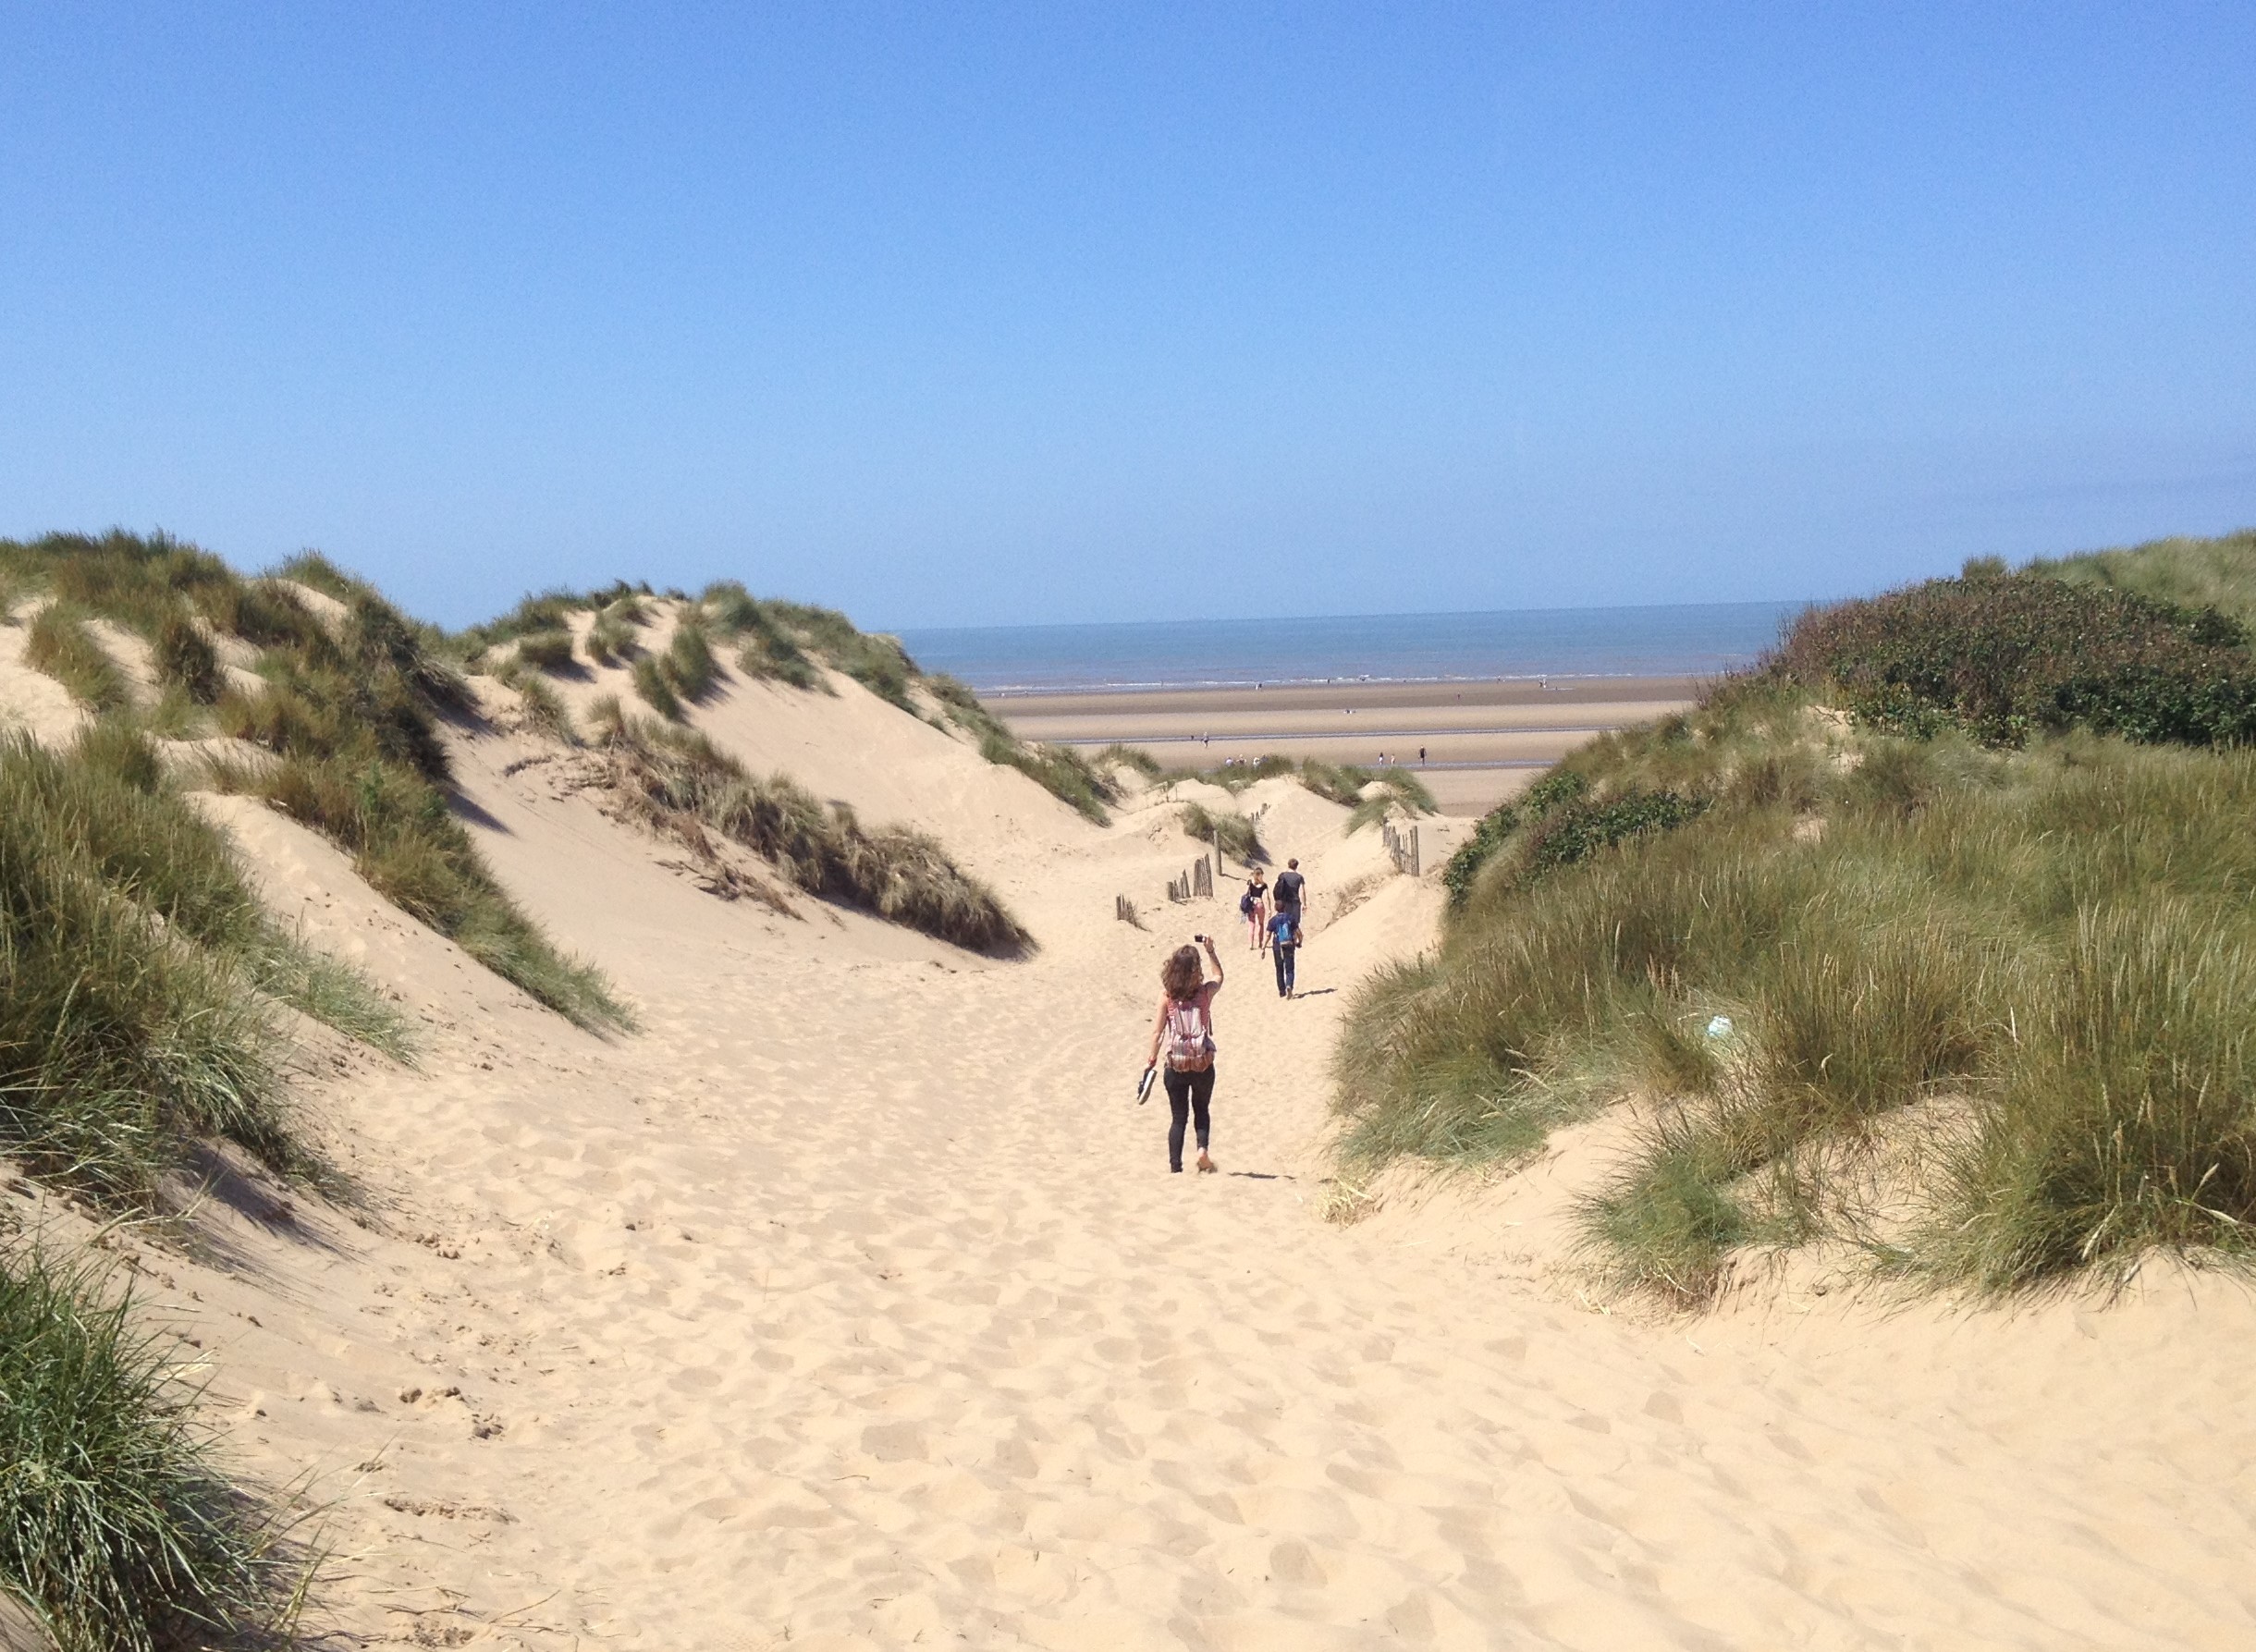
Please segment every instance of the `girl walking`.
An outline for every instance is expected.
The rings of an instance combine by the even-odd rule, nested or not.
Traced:
[[[1211,1173],[1217,1169],[1208,1153],[1210,1131],[1209,1107],[1215,1081],[1212,1000],[1222,985],[1223,970],[1211,937],[1195,936],[1213,969],[1213,980],[1204,980],[1198,950],[1194,946],[1182,946],[1164,962],[1160,973],[1164,995],[1154,1022],[1147,1071],[1165,1059],[1164,1081],[1171,1113],[1169,1144],[1171,1171],[1181,1173],[1186,1123],[1195,1123],[1199,1173]]]
[[[1265,948],[1267,942],[1268,902],[1269,889],[1263,875],[1257,866],[1250,869],[1247,887],[1241,899],[1240,909],[1249,923],[1249,942],[1251,948],[1258,951]]]

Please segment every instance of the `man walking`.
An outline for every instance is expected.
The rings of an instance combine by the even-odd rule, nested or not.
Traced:
[[[1306,883],[1296,858],[1288,860],[1288,869],[1276,879],[1270,893],[1275,913],[1268,925],[1280,997],[1287,998],[1294,997],[1296,952],[1301,940],[1303,907],[1306,894]]]
[[[1289,859],[1287,870],[1277,878],[1271,891],[1271,900],[1279,912],[1290,913],[1294,919],[1296,929],[1301,918],[1306,881],[1299,872],[1297,859]]]

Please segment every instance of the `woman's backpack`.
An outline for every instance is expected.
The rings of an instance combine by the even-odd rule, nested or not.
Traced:
[[[1196,1000],[1169,1000],[1163,1045],[1164,1057],[1171,1070],[1181,1071],[1204,1071],[1212,1065],[1216,1047],[1203,1004]]]

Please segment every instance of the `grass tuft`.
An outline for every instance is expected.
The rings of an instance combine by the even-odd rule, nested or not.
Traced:
[[[660,660],[656,656],[645,655],[635,657],[631,669],[631,682],[637,696],[669,722],[680,722],[685,715],[681,702]]]
[[[307,1163],[284,1118],[269,1054],[276,1034],[246,985],[243,961],[266,941],[265,923],[220,838],[175,798],[154,789],[125,742],[101,730],[75,753],[51,753],[22,736],[0,738],[0,1144],[41,1175],[124,1206],[149,1206],[158,1181],[200,1136],[226,1136],[283,1170]]]
[[[1163,772],[1161,764],[1151,753],[1143,748],[1114,742],[1098,751],[1090,760],[1092,767],[1101,774],[1110,769],[1126,768],[1139,775],[1146,781],[1158,780]]]
[[[531,631],[518,638],[515,644],[515,658],[525,666],[536,670],[550,672],[568,670],[573,665],[573,644],[570,631],[560,628]]]
[[[215,704],[223,690],[225,680],[216,651],[192,617],[183,611],[166,615],[158,625],[152,642],[153,655],[159,680],[184,692],[194,704],[206,706]]]
[[[705,625],[692,612],[684,611],[658,664],[667,683],[681,700],[696,704],[709,696],[718,682],[719,669]]]
[[[553,685],[542,677],[523,668],[505,667],[499,679],[518,695],[523,726],[572,747],[583,743],[568,705]]]
[[[0,1259],[0,1584],[30,1608],[61,1652],[159,1652],[160,1648],[277,1644],[288,1639],[301,1574],[268,1515],[224,1480],[158,1340],[135,1328],[129,1298],[97,1275],[29,1249]]]
[[[130,704],[130,691],[125,674],[87,628],[80,612],[57,603],[43,607],[31,624],[25,655],[28,664],[58,680],[81,704],[98,713],[122,710]]]
[[[1211,812],[1197,802],[1184,803],[1178,813],[1178,822],[1185,835],[1203,844],[1218,844],[1222,853],[1232,860],[1248,866],[1268,863],[1269,855],[1260,841],[1254,823],[1241,814]]]

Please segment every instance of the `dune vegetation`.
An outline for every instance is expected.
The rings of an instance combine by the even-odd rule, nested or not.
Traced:
[[[1438,809],[1430,791],[1411,769],[1391,767],[1373,769],[1353,765],[1333,765],[1316,758],[1293,759],[1278,754],[1265,755],[1252,762],[1172,772],[1165,771],[1146,753],[1116,745],[1099,755],[1103,765],[1127,764],[1154,777],[1198,779],[1236,794],[1263,780],[1288,776],[1316,795],[1351,809],[1344,829],[1350,836],[1392,814],[1431,814]]]
[[[1098,768],[1072,748],[1027,744],[985,707],[968,687],[948,675],[924,672],[896,638],[862,631],[836,609],[753,595],[739,581],[720,581],[698,594],[618,584],[583,594],[558,589],[526,597],[511,613],[450,639],[451,650],[472,669],[494,669],[522,692],[525,667],[550,672],[572,669],[570,624],[574,614],[592,615],[582,646],[593,663],[627,667],[635,696],[668,722],[683,723],[686,711],[718,689],[729,664],[746,679],[772,681],[807,691],[833,692],[823,667],[850,679],[901,710],[961,732],[989,762],[1020,770],[1095,824],[1105,824],[1118,790]],[[653,603],[672,604],[675,626],[664,649],[646,649],[638,632],[653,621]],[[554,728],[558,721],[546,704],[528,707],[528,721]]]
[[[613,789],[641,820],[697,850],[708,830],[759,855],[802,892],[842,902],[967,948],[993,952],[1017,951],[1030,945],[1029,934],[990,888],[957,866],[938,840],[913,828],[895,825],[867,829],[841,804],[826,804],[785,776],[756,777],[698,733],[626,713],[614,700],[606,700],[594,712],[596,739],[612,769]]]
[[[213,789],[257,795],[338,843],[374,888],[552,1008],[590,1027],[625,1026],[631,1019],[596,971],[562,956],[495,881],[448,805],[448,761],[437,721],[474,716],[466,686],[437,630],[408,620],[369,587],[312,554],[292,560],[274,578],[246,580],[214,555],[164,537],[113,532],[100,537],[60,534],[28,543],[0,542],[0,563],[13,590],[51,599],[33,625],[58,610],[103,618],[148,642],[165,697],[147,709],[108,693],[67,661],[75,650],[63,642],[56,676],[92,709],[175,738],[224,734],[260,749],[257,756],[213,757],[202,781]],[[338,606],[326,620],[311,605],[324,598]],[[220,655],[238,649],[244,664],[223,667]]]
[[[1259,838],[1256,823],[1242,814],[1229,811],[1211,811],[1196,802],[1184,804],[1177,811],[1178,823],[1185,835],[1198,842],[1214,846],[1228,859],[1248,866],[1266,863],[1269,858]]]
[[[193,1184],[167,1180],[197,1169],[207,1143],[232,1143],[279,1176],[346,1191],[295,1123],[283,1077],[294,1043],[291,1012],[315,1018],[398,1059],[412,1055],[406,1022],[362,977],[286,932],[259,901],[229,842],[184,797],[174,775],[189,765],[157,735],[210,733],[227,692],[208,615],[256,625],[272,616],[219,565],[181,545],[113,537],[0,545],[0,582],[12,625],[69,618],[61,650],[25,649],[98,716],[66,744],[43,745],[18,732],[0,737],[0,1153],[103,1218],[165,1218]],[[116,1280],[12,1236],[0,1250],[0,1581],[64,1651],[264,1643],[287,1632],[302,1572],[257,1501],[232,1487],[206,1448],[166,1340],[139,1332]],[[96,616],[146,640],[159,686],[138,691],[92,631]],[[17,617],[16,605],[41,597],[36,617]],[[100,651],[101,667],[78,653],[80,640]]]
[[[398,1056],[409,1051],[404,1022],[357,974],[283,934],[255,899],[227,840],[178,796],[147,739],[135,729],[95,724],[68,751],[49,751],[20,734],[0,738],[0,1147],[42,1177],[123,1209],[153,1206],[160,1180],[206,1137],[231,1139],[285,1174],[317,1168],[290,1128],[276,1071],[276,1008],[288,1005]]]
[[[0,1259],[0,1585],[30,1612],[60,1652],[164,1652],[182,1647],[271,1646],[288,1643],[309,1568],[268,1511],[229,1485],[175,1374],[169,1342],[137,1328],[129,1298],[100,1274],[21,1245]]]
[[[2105,581],[1974,565],[1965,576],[1805,615],[1762,669],[1721,682],[1692,713],[1595,740],[1489,818],[1444,870],[1453,909],[1441,949],[1364,987],[1335,1055],[1343,1157],[1358,1175],[1403,1155],[1451,1162],[1507,1161],[1539,1148],[1558,1125],[1634,1101],[1630,1155],[1580,1211],[1592,1265],[1624,1283],[1690,1303],[1709,1299],[1747,1257],[1823,1242],[1910,1282],[2000,1291],[2079,1276],[2118,1282],[2154,1247],[2244,1265],[2256,1252],[2256,1044],[2246,1011],[2256,985],[2256,756],[2246,746],[2256,660],[2225,601],[2195,609],[2140,593],[2138,559],[2115,553]],[[2213,599],[2256,591],[2256,545],[2228,546],[2238,577],[2201,587]]]
[[[2056,559],[2037,559],[2028,569],[2073,583],[2111,587],[2190,609],[2212,607],[2244,624],[2256,625],[2256,580],[2250,571],[2256,563],[2256,529],[2213,538],[2174,537],[2130,547]]]

